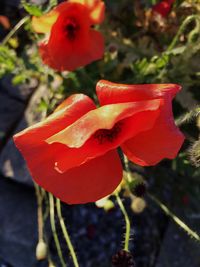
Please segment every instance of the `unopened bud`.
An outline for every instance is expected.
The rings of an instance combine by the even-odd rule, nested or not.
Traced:
[[[38,260],[42,260],[46,259],[47,255],[47,244],[42,240],[40,240],[37,245],[36,250],[36,259]]]
[[[139,213],[143,212],[146,207],[146,203],[144,199],[137,197],[135,198],[134,198],[131,204],[131,209],[134,211],[132,212]]]
[[[105,204],[104,206],[104,210],[107,211],[108,211],[114,208],[115,206],[113,202],[114,201],[112,201],[109,199],[108,199]]]
[[[190,156],[190,159],[193,164],[197,167],[200,167],[200,140],[199,140],[195,142],[192,146],[189,152]]]
[[[122,250],[117,253],[117,254],[112,257],[112,266],[115,267],[135,267],[135,265],[133,257],[131,253],[127,251],[123,250]]]
[[[49,266],[47,267],[56,267],[56,266],[53,262],[49,262]]]

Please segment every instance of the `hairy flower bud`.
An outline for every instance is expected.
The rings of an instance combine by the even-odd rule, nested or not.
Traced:
[[[117,254],[112,257],[112,263],[113,267],[135,267],[135,265],[132,254],[130,252],[123,250],[122,250],[117,253]]]

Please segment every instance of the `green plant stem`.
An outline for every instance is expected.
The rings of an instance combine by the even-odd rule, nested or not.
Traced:
[[[71,255],[72,257],[73,263],[75,267],[79,267],[78,261],[77,259],[73,245],[70,239],[70,237],[67,230],[64,220],[62,216],[61,208],[61,204],[59,199],[56,199],[56,204],[58,217],[60,222],[61,228],[65,239]]]
[[[43,216],[42,203],[43,199],[39,186],[35,183],[34,183],[36,195],[37,201],[37,207],[38,223],[38,239],[39,241],[44,240],[43,233]]]
[[[196,240],[200,242],[200,236],[195,232],[191,229],[182,221],[173,213],[169,210],[167,206],[166,206],[158,199],[154,196],[150,194],[149,195],[149,196],[163,211],[176,223],[190,236],[194,238]]]
[[[29,15],[27,16],[26,16],[19,21],[14,27],[6,36],[1,43],[2,45],[6,45],[6,44],[13,35],[27,22],[30,17]]]
[[[177,33],[173,39],[171,43],[167,49],[166,52],[168,52],[172,50],[175,46],[178,41],[179,38],[186,28],[189,23],[191,23],[191,21],[196,20],[194,21],[199,21],[200,19],[198,15],[192,15],[188,17],[183,21],[183,22],[180,27]]]
[[[49,194],[50,213],[50,221],[53,235],[56,247],[58,254],[62,267],[66,267],[67,266],[64,260],[60,244],[56,230],[55,221],[55,215],[54,202],[54,198],[52,194],[50,193]]]
[[[126,227],[125,240],[124,249],[125,251],[129,251],[129,247],[130,235],[130,229],[131,229],[130,225],[130,221],[128,215],[121,199],[118,193],[115,194],[116,198],[116,199],[121,210],[123,214],[125,219]]]

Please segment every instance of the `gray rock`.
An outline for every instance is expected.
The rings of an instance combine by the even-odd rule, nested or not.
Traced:
[[[13,126],[20,118],[23,114],[25,108],[25,104],[9,97],[9,96],[2,91],[1,92],[1,87],[0,90],[0,99],[1,103],[0,108],[0,148],[2,145],[2,143],[6,137],[9,133]]]
[[[199,267],[200,265],[200,245],[191,238],[181,229],[173,222],[171,222],[166,232],[164,240],[161,247],[160,254],[158,258],[156,267],[189,267],[187,266],[194,267]],[[191,227],[199,231],[200,231],[200,225],[199,220],[189,220],[188,223]]]
[[[35,249],[37,242],[37,215],[36,200],[34,192],[35,191],[30,188],[20,185],[0,176],[0,218],[1,216],[0,225],[0,258],[4,259],[4,261],[9,263],[12,267],[31,267],[35,266],[36,259],[35,258]]]
[[[31,80],[30,84],[25,84],[18,86],[14,86],[12,83],[12,77],[9,75],[1,79],[0,82],[1,92],[2,92],[10,97],[10,98],[26,102],[29,97],[32,93],[34,89],[37,85],[38,84],[37,80],[31,79]]]

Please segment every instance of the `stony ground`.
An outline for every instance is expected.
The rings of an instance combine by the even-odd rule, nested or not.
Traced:
[[[37,106],[41,97],[47,94],[47,89],[43,87],[37,88],[36,84],[16,88],[11,85],[9,77],[0,81],[0,201],[0,267],[43,267],[48,266],[47,261],[37,262],[35,258],[35,249],[37,242],[37,209],[35,193],[31,178],[28,172],[24,161],[14,145],[12,139],[13,134],[38,121],[44,117],[44,114],[37,112]],[[134,214],[129,208],[130,204],[128,200],[124,200],[129,211],[132,225],[132,236],[131,249],[138,267],[200,267],[200,246],[192,240],[167,217],[163,213],[147,196],[147,208],[142,214]],[[94,204],[70,206],[63,205],[63,210],[67,226],[68,226],[80,263],[80,267],[111,267],[111,256],[121,249],[124,231],[124,224],[123,217],[118,207],[107,213],[102,210],[97,208]],[[184,213],[180,212],[178,207],[174,209],[191,227],[200,232],[200,218],[188,216],[187,212]],[[173,207],[176,206],[171,188],[169,183],[169,188],[164,188],[161,194],[166,203]],[[46,231],[51,253],[55,262],[58,262],[55,248],[48,221],[46,227]],[[141,170],[150,179],[150,187],[154,186],[154,180],[156,169]],[[72,267],[64,241],[58,227],[59,235],[62,241],[62,247],[64,254]],[[19,1],[7,1],[8,6],[12,9]],[[163,173],[169,176],[173,179],[173,175],[164,173],[167,168],[165,165]],[[60,267],[59,262],[56,267]]]

